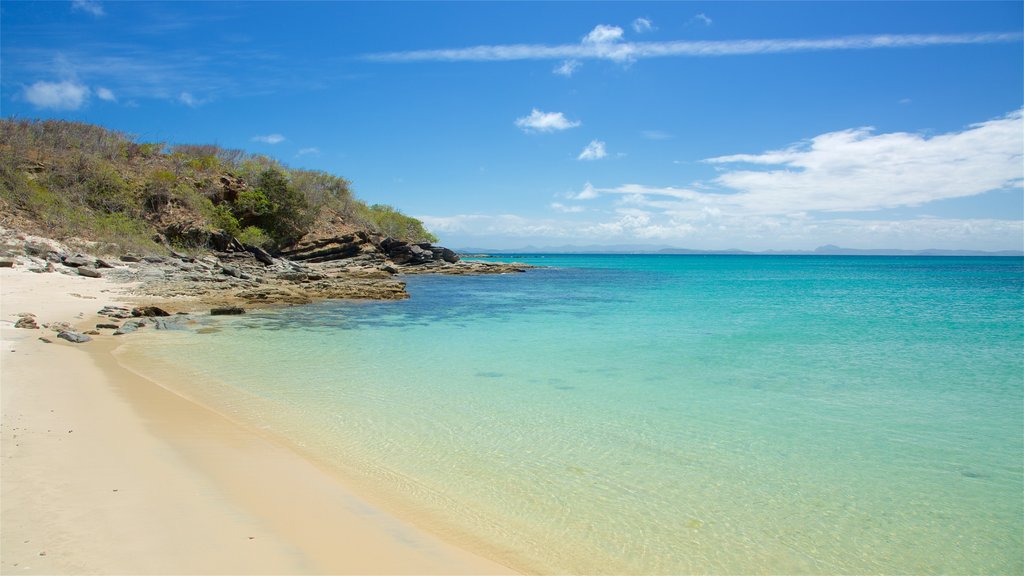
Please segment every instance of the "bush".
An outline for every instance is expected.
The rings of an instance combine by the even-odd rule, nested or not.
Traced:
[[[248,226],[235,236],[242,244],[255,246],[263,248],[271,248],[273,244],[272,239],[261,229],[255,226]]]

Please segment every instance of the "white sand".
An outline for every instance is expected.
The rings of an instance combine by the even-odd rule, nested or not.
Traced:
[[[510,573],[509,569],[443,541],[359,499],[332,475],[274,440],[245,429],[120,367],[111,355],[120,337],[96,336],[93,342],[78,345],[55,339],[55,332],[12,328],[19,312],[33,312],[40,322],[67,321],[91,328],[101,306],[123,302],[122,287],[99,279],[27,272],[23,269],[0,269],[0,568],[2,574],[304,574],[474,574]],[[50,345],[37,340],[41,335],[54,341]]]

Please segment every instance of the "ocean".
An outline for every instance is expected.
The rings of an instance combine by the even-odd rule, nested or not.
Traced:
[[[410,515],[430,529],[528,571],[595,574],[904,573],[1024,574],[1024,258],[629,255],[530,255],[510,259],[544,267],[521,274],[488,276],[414,276],[407,279],[411,299],[399,302],[333,302],[207,319],[209,331],[152,333],[128,339],[121,358],[144,374],[238,421],[263,429],[346,477],[373,501]]]

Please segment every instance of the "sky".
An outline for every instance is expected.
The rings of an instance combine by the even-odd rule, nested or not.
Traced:
[[[348,178],[360,199],[389,204],[423,220],[445,245],[458,248],[518,248],[528,246],[645,245],[701,249],[800,250],[827,244],[858,248],[1024,250],[1024,2],[774,2],[370,3],[342,2],[16,2],[0,1],[0,112],[4,117],[58,118],[99,124],[149,142],[212,144],[273,156],[289,166],[322,170]]]

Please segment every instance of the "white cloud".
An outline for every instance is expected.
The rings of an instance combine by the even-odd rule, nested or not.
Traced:
[[[651,20],[647,18],[641,17],[634,20],[632,24],[633,30],[637,33],[644,33],[652,31],[655,29]]]
[[[712,25],[713,20],[704,13],[697,13],[693,18],[694,21],[702,24],[708,26]]]
[[[97,87],[95,91],[98,98],[105,101],[112,102],[117,102],[117,99],[115,95],[110,89],[103,87]]]
[[[88,100],[91,90],[86,86],[70,80],[59,82],[51,82],[39,81],[23,89],[23,98],[37,108],[63,110],[76,110],[82,107]]]
[[[904,105],[912,103],[912,99],[908,98],[903,98],[898,101],[899,104],[903,104]]]
[[[73,11],[83,12],[88,13],[96,17],[99,17],[105,15],[104,8],[100,2],[93,0],[72,0],[71,6]]]
[[[192,107],[197,107],[201,102],[194,97],[190,92],[182,92],[178,98],[179,101],[187,106]]]
[[[311,155],[315,156],[319,156],[322,152],[316,147],[306,147],[308,148],[303,148],[298,151],[296,155],[301,157],[302,156]]]
[[[707,159],[709,163],[726,166],[749,164],[778,168],[772,169],[729,169],[714,180],[718,185],[738,192],[728,200],[750,211],[775,214],[798,208],[810,211],[866,211],[905,206],[917,206],[936,200],[969,196],[1020,184],[1024,178],[1024,121],[1020,109],[1002,118],[971,125],[965,130],[932,136],[908,133],[875,134],[870,128],[851,129],[819,135],[806,142],[783,150],[754,154],[740,154]]]
[[[569,194],[569,199],[580,200],[588,200],[598,198],[600,195],[599,191],[589,182],[586,182],[583,188],[579,193],[573,194]]]
[[[616,26],[598,25],[582,39],[585,44],[603,44],[616,42],[622,39],[624,32],[622,28]]]
[[[1024,113],[1020,109],[1005,116],[945,133],[930,135],[900,132],[880,133],[864,128],[826,133],[781,150],[716,157],[704,161],[723,169],[718,178],[681,187],[649,186],[638,183],[599,188],[587,181],[580,192],[564,195],[570,200],[591,202],[591,215],[614,213],[613,218],[562,222],[565,236],[584,242],[628,242],[631,238],[654,239],[697,248],[806,249],[829,243],[848,247],[951,248],[991,250],[1024,248],[1024,223],[1019,214],[998,218],[967,219],[926,217],[892,218],[881,210],[921,206],[939,200],[997,192],[1019,194],[1024,186]],[[551,204],[550,208],[561,211],[569,206]],[[860,213],[860,218],[836,214],[840,213]],[[865,218],[871,211],[880,215]],[[474,229],[467,224],[464,234]]]
[[[515,125],[526,132],[551,132],[564,130],[580,126],[582,122],[569,120],[560,112],[543,112],[535,108],[533,108],[530,115],[516,119]]]
[[[365,58],[378,61],[404,62],[419,61],[509,61],[530,60],[603,59],[621,62],[644,58],[673,57],[706,57],[850,50],[887,49],[938,46],[969,45],[1020,42],[1022,33],[932,34],[903,34],[804,39],[774,39],[707,41],[621,42],[621,28],[601,25],[586,36],[588,40],[577,44],[550,45],[530,44],[504,45],[485,45],[466,48],[427,50],[369,54]]]
[[[286,137],[280,134],[274,134],[253,136],[250,140],[256,142],[268,144],[277,144],[286,140]]]
[[[582,65],[578,60],[570,59],[565,61],[553,69],[553,73],[568,77],[572,76],[575,71]]]
[[[583,150],[578,157],[578,160],[595,160],[605,158],[607,154],[605,147],[606,145],[604,141],[592,140]]]
[[[566,205],[558,202],[550,203],[550,208],[551,208],[559,212],[568,213],[580,213],[586,210],[583,206],[575,205]]]

